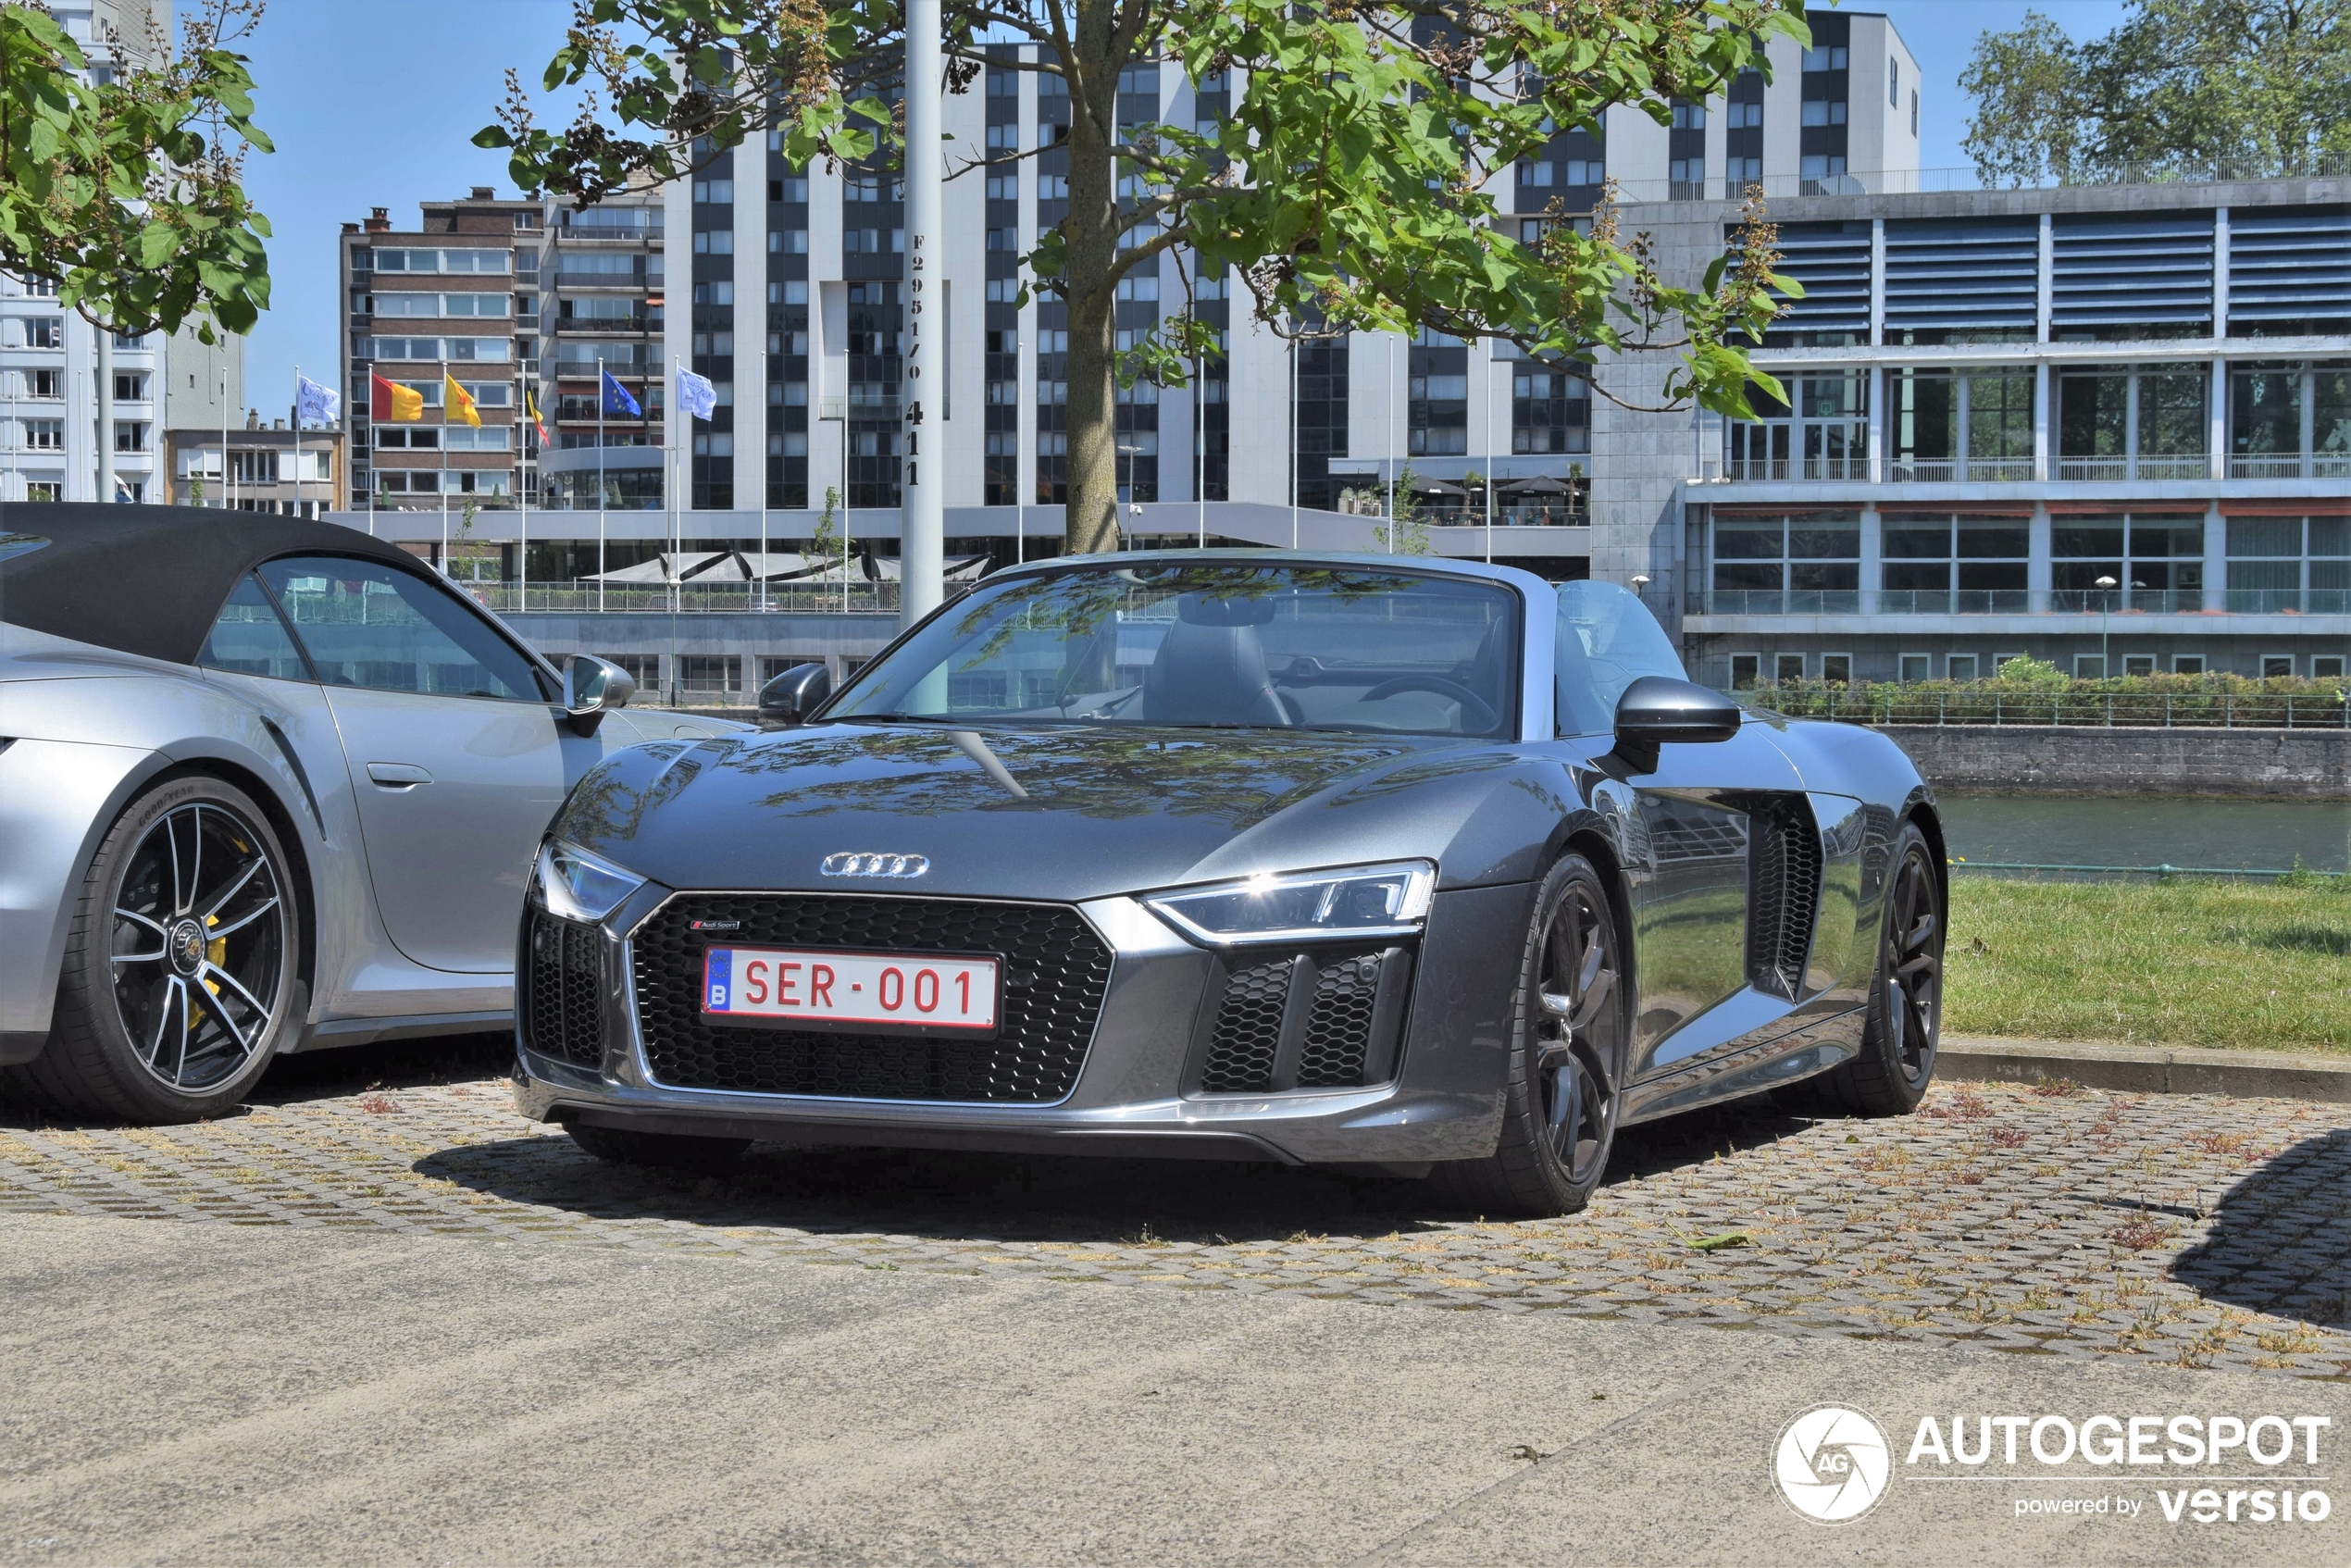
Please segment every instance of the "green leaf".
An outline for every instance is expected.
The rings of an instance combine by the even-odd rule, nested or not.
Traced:
[[[1686,1244],[1694,1251],[1710,1251],[1744,1246],[1750,1244],[1749,1235],[1743,1231],[1729,1231],[1688,1240]]]

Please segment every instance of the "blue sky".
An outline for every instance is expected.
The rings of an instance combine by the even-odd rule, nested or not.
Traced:
[[[340,225],[383,205],[402,226],[414,225],[419,200],[452,198],[480,183],[512,195],[503,156],[471,147],[472,132],[490,121],[510,64],[534,82],[571,13],[568,0],[274,0],[249,48],[258,86],[257,117],[280,150],[248,164],[247,186],[276,229],[270,250],[274,303],[248,345],[247,403],[273,413],[291,404],[295,367],[330,384],[337,367],[336,239]],[[2012,27],[2029,7],[2054,17],[2078,37],[2102,33],[2121,19],[2125,7],[2114,0],[1880,0],[1852,8],[1890,14],[1925,73],[1922,162],[1928,167],[1959,167],[1966,112],[1956,83],[1980,31]]]

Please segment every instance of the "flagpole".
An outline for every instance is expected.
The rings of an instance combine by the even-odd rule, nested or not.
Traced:
[[[605,407],[603,362],[600,355],[597,361],[598,378],[596,390],[599,494],[599,541],[597,609],[602,613],[605,607],[606,536],[607,532],[605,485],[604,424]]]
[[[228,392],[229,377],[224,364],[221,379],[221,426],[222,444],[221,506],[224,511],[231,508],[230,472],[230,461],[229,450],[230,419]]]
[[[449,422],[445,387],[448,378],[447,364],[443,360],[439,366],[442,372],[444,386],[443,390],[442,413],[437,444],[439,451],[441,476],[439,490],[441,520],[441,548],[440,566],[445,579],[450,577],[448,552],[449,545],[448,529],[446,441]]]
[[[297,381],[293,413],[293,442],[295,502],[294,514],[297,517],[302,516],[302,491],[301,436],[302,423],[301,407],[302,400],[300,369],[298,364],[294,367]]]
[[[763,346],[760,396],[761,417],[758,479],[760,500],[760,565],[758,572],[758,605],[763,611],[766,608],[765,561],[768,546],[768,493],[766,456],[768,444],[768,411],[767,392],[770,356],[768,349]]]
[[[529,480],[530,469],[530,436],[536,426],[535,401],[531,394],[529,379],[532,373],[527,362],[522,370],[528,424],[516,424],[516,438],[520,445],[517,451],[516,480],[519,491],[518,584],[517,613],[527,612],[528,566],[527,563]]]

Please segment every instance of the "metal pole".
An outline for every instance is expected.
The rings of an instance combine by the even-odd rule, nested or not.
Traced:
[[[759,455],[760,533],[760,564],[756,574],[759,609],[766,609],[765,555],[768,550],[768,493],[766,456],[769,443],[767,388],[769,384],[769,350],[763,345],[760,392],[761,407]]]
[[[1294,335],[1289,342],[1289,437],[1288,444],[1289,494],[1292,529],[1291,549],[1300,549],[1298,420],[1298,340]]]
[[[94,390],[96,396],[96,440],[95,500],[104,504],[114,501],[114,440],[115,425],[113,410],[112,355],[113,334],[108,325],[99,322],[94,328],[96,338]]]
[[[222,468],[220,489],[220,504],[223,510],[230,509],[230,460],[229,449],[230,418],[228,391],[228,373],[224,364],[221,379],[221,448]],[[370,532],[373,536],[373,498],[371,492],[370,504]]]
[[[1485,461],[1485,559],[1490,565],[1493,559],[1494,489],[1492,469],[1494,463],[1494,429],[1492,417],[1492,386],[1495,357],[1489,346],[1487,362],[1483,379],[1485,441],[1487,450]]]
[[[441,523],[441,550],[439,566],[445,578],[452,576],[448,554],[449,541],[447,491],[448,471],[446,459],[449,421],[445,392],[445,385],[449,378],[445,361],[439,364],[443,379],[442,394],[441,424],[437,442],[441,473],[439,491]]]
[[[294,460],[294,516],[302,516],[302,494],[301,432],[302,429],[301,396],[301,380],[299,365],[294,366],[296,379],[296,392],[292,411],[292,445]]]
[[[607,530],[605,475],[605,417],[603,385],[604,368],[603,358],[598,355],[596,384],[599,523],[597,592],[597,609],[601,614],[605,608],[605,573],[607,569],[606,550]]]
[[[1206,530],[1204,475],[1205,471],[1206,416],[1204,356],[1196,351],[1195,361],[1194,404],[1196,441],[1196,465],[1195,484],[1198,516],[1198,546],[1205,549]]]
[[[1391,417],[1391,432],[1397,438],[1391,442],[1386,460],[1387,479],[1387,553],[1394,554],[1397,549],[1397,448],[1402,444],[1400,417]],[[1384,334],[1386,352],[1385,391],[1391,403],[1391,416],[1400,416],[1400,401],[1395,397],[1394,355],[1396,333]]]
[[[525,393],[524,420],[516,422],[516,477],[519,516],[517,555],[517,613],[527,612],[529,481],[530,477],[530,442],[538,421],[529,417],[535,406],[531,385],[532,372],[527,361],[521,371],[521,386]]]
[[[943,414],[946,392],[943,377],[933,373],[944,361],[929,348],[949,329],[943,312],[929,308],[943,293],[930,285],[934,260],[941,256],[942,203],[940,0],[906,0],[905,106],[906,332],[903,373],[911,404],[903,421],[906,446],[902,484],[901,624],[911,627],[943,598],[943,469],[934,463],[927,479],[920,461],[927,382],[938,389],[932,406]]]

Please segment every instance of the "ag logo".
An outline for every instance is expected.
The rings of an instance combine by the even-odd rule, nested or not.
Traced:
[[[1850,1409],[1834,1405],[1819,1407],[1795,1418],[1782,1432],[1773,1454],[1775,1479],[1784,1497],[1804,1518],[1832,1526],[1850,1522],[1871,1512],[1883,1498],[1891,1475],[1890,1447],[1883,1431],[1871,1417]]]

